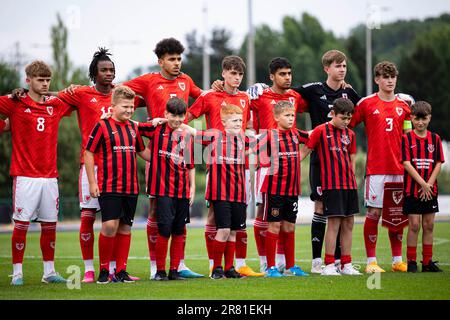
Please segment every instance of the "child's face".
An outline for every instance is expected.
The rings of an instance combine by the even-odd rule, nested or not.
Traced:
[[[384,76],[379,76],[375,78],[375,83],[379,86],[379,90],[388,93],[393,93],[396,87],[397,77],[388,75],[382,75]]]
[[[233,69],[229,70],[223,70],[222,75],[223,78],[226,85],[234,89],[240,88],[239,87],[242,81],[244,73]]]
[[[274,115],[274,118],[278,125],[278,127],[284,130],[287,130],[292,128],[294,124],[296,119],[295,110],[294,108],[290,108],[283,111],[279,114],[278,115]]]
[[[241,114],[233,114],[229,115],[223,116],[221,120],[224,127],[227,132],[238,134],[242,129],[243,121],[243,115]]]
[[[186,116],[186,114],[180,115],[176,115],[169,112],[165,111],[165,118],[167,118],[169,127],[175,130],[179,128],[184,121]]]
[[[431,120],[431,115],[428,115],[424,117],[418,117],[414,115],[411,115],[411,120],[415,130],[422,132],[426,130]]]
[[[333,126],[337,128],[338,129],[342,129],[340,130],[347,128],[347,127],[350,122],[352,118],[352,114],[348,113],[344,115],[345,114],[335,114],[335,113],[332,109],[331,113],[332,115],[332,119],[331,121]]]
[[[40,95],[44,95],[48,93],[51,81],[51,77],[44,77],[38,76],[36,77],[26,78],[26,82],[29,86],[30,91]]]
[[[130,120],[134,113],[134,101],[133,99],[129,99],[119,98],[116,103],[112,105],[113,118],[118,121],[123,122]]]

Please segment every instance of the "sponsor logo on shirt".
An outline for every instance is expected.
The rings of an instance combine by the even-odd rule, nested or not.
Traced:
[[[319,98],[322,100],[327,100],[327,99],[326,95],[324,95]]]
[[[373,113],[375,115],[376,114],[380,114],[380,112],[377,108]]]
[[[91,99],[90,102],[93,103],[97,103],[98,102],[96,98],[95,97]]]

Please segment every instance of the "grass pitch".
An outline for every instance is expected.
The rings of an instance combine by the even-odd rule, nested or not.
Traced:
[[[314,300],[380,299],[399,300],[422,299],[450,299],[450,222],[440,222],[435,225],[434,259],[439,260],[444,273],[404,274],[390,272],[390,248],[386,229],[380,227],[377,252],[380,265],[388,271],[378,279],[366,275],[355,277],[344,276],[338,277],[325,277],[318,275],[311,275],[307,277],[288,277],[280,279],[255,278],[212,280],[208,278],[181,281],[157,282],[149,280],[149,266],[147,244],[145,230],[134,230],[127,270],[133,275],[141,277],[141,281],[130,284],[119,283],[106,285],[82,284],[80,289],[70,289],[64,284],[41,284],[41,278],[43,269],[39,244],[39,233],[29,231],[24,263],[24,287],[12,287],[7,275],[12,273],[10,243],[10,234],[0,234],[0,300],[40,299],[79,300],[106,299],[187,300],[291,300],[301,299]],[[68,266],[79,266],[83,274],[83,267],[77,232],[58,232],[57,237],[56,262],[57,271],[67,278],[71,275],[67,273]],[[186,261],[191,270],[208,275],[208,263],[202,228],[190,228],[188,232],[188,240],[186,250]],[[306,271],[310,271],[311,246],[309,237],[310,225],[301,225],[297,227],[296,254],[297,263]],[[355,225],[352,256],[355,264],[365,265],[365,254],[362,225]],[[248,228],[249,239],[247,264],[256,270],[260,268],[254,241],[252,228]],[[419,244],[417,260],[421,261],[421,244]]]

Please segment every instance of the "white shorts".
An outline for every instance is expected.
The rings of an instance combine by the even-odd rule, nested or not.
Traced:
[[[57,178],[35,178],[18,176],[13,178],[13,219],[15,220],[27,222],[31,221],[46,222],[58,222],[59,202],[59,195],[58,182]]]
[[[96,209],[98,212],[100,209],[100,204],[99,206],[98,198],[92,198],[89,191],[89,184],[85,167],[84,163],[80,168],[79,177],[79,204],[81,209],[85,208],[86,209]],[[98,168],[96,165],[94,168],[95,174],[96,179],[97,177],[97,172]]]
[[[256,205],[263,204],[264,200],[263,193],[262,195],[261,189],[269,168],[267,167],[260,167],[256,170],[255,175],[255,186],[254,190],[255,194]]]
[[[251,181],[251,176],[250,171],[251,170],[247,169],[245,171],[245,181],[246,199],[246,204],[247,206],[251,203],[252,199],[252,191],[251,193],[252,188]],[[205,194],[208,182],[209,171],[207,171],[205,177],[206,182],[205,185]]]
[[[403,175],[370,175],[366,177],[365,184],[365,190],[364,195],[365,203],[366,207],[382,208],[383,206],[384,186],[385,182],[403,182]]]

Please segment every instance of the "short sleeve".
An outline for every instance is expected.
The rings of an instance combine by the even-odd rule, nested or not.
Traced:
[[[349,124],[349,127],[352,128],[356,127],[358,124],[364,121],[364,105],[360,104],[357,104],[354,110],[355,110],[351,120]]]
[[[203,94],[199,96],[193,104],[189,107],[188,112],[191,113],[194,118],[197,118],[209,112],[208,107],[206,101],[206,96],[207,95]]]
[[[102,128],[101,123],[97,123],[91,132],[90,137],[89,135],[88,141],[86,145],[86,150],[91,151],[89,152],[95,153],[100,145],[103,141],[104,140],[104,136]]]
[[[148,74],[147,74],[140,76],[126,82],[122,84],[132,89],[135,93],[141,96],[145,96],[147,92],[149,83]]]
[[[442,144],[442,142],[440,136],[437,135],[436,143],[437,145],[437,157],[436,161],[443,163],[445,162],[443,149]]]
[[[356,136],[354,132],[352,130],[350,133],[351,137],[351,141],[349,153],[352,154],[356,154]]]
[[[14,100],[13,102],[10,95],[7,96],[0,96],[0,114],[2,114],[9,117],[11,116],[14,106]]]
[[[409,149],[410,151],[409,140],[408,142],[408,137],[407,135],[403,135],[402,138],[402,162],[407,161],[411,161],[410,154]]]
[[[307,131],[302,130],[298,129],[295,129],[299,140],[299,143],[304,144],[306,144],[307,143],[309,139],[309,135]]]
[[[156,127],[150,122],[140,122],[138,125],[138,130],[141,136],[151,139],[154,137],[154,133],[156,129]]]
[[[59,114],[61,118],[64,117],[69,117],[75,109],[69,104],[60,99],[59,100]]]
[[[73,94],[67,93],[69,92],[60,91],[57,96],[60,99],[66,103],[71,105],[73,107],[79,107],[81,102],[81,95],[79,92],[80,89],[77,89]]]
[[[306,100],[300,95],[300,96],[298,100],[297,109],[297,113],[303,113],[308,111],[308,104]]]
[[[145,150],[145,145],[143,141],[142,137],[139,131],[139,129],[136,134],[136,152],[141,152]]]
[[[190,89],[189,96],[192,98],[196,99],[202,94],[202,90],[198,87],[196,85],[192,79],[193,78],[189,78]]]
[[[315,128],[311,134],[310,133],[309,139],[306,143],[306,147],[310,149],[316,149],[319,145],[320,141],[320,137],[322,130],[322,126],[319,126]]]

